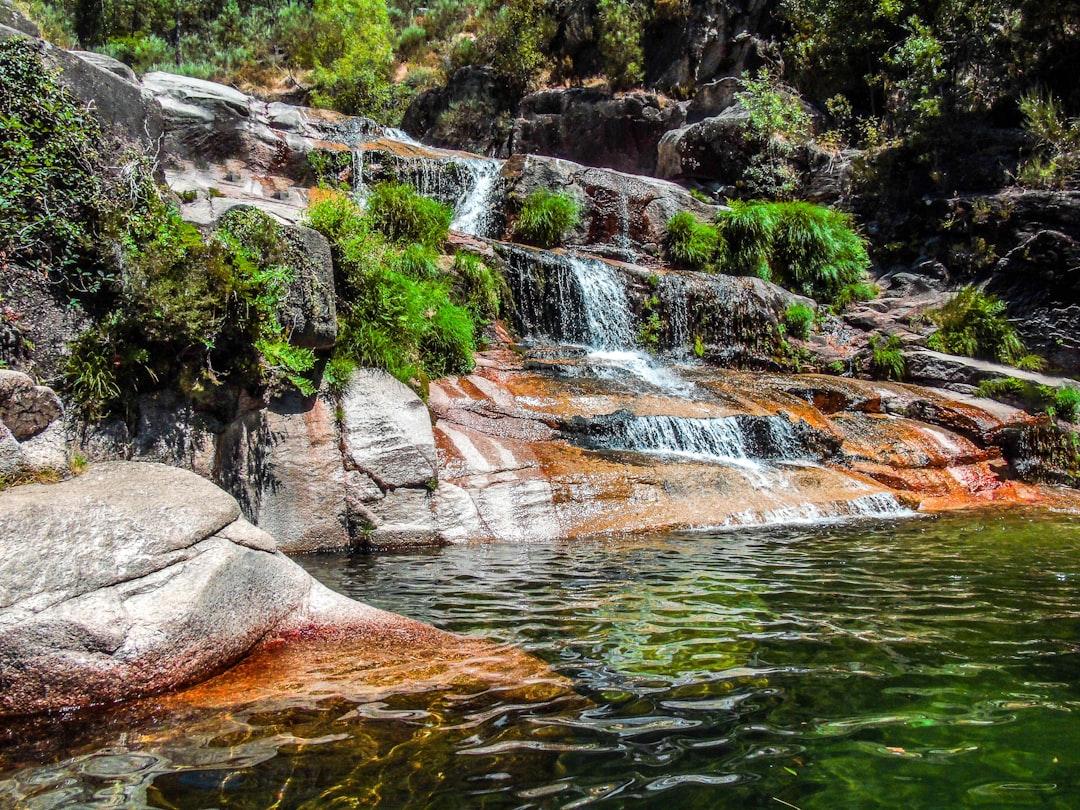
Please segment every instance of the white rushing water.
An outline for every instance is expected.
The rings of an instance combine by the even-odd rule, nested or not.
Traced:
[[[779,525],[813,525],[853,519],[890,519],[914,517],[918,514],[904,506],[891,493],[877,493],[848,500],[842,500],[825,503],[804,503],[763,510],[748,510],[730,515],[721,523],[700,529],[734,528],[752,526]]]
[[[748,435],[743,420],[738,417],[692,418],[658,415],[631,418],[622,423],[601,442],[608,448],[683,457],[695,460],[723,463],[758,469],[762,460],[811,461],[815,459],[795,434],[794,426],[788,419],[777,417],[756,417],[753,424],[760,431],[762,427],[766,436],[760,437],[764,446],[755,449],[753,438]]]
[[[613,266],[601,260],[567,255],[566,260],[582,296],[583,318],[587,327],[586,346],[591,350],[587,358],[598,376],[607,378],[628,374],[666,393],[686,397],[694,394],[695,386],[683,380],[670,368],[661,364],[652,356],[635,348],[636,336],[633,317],[622,278]]]
[[[494,193],[502,166],[502,161],[482,158],[465,158],[458,161],[471,175],[471,183],[459,200],[456,209],[456,215],[450,226],[454,230],[474,236],[492,236],[490,232],[494,216]]]

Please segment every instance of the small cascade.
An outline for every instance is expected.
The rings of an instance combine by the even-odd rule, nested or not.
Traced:
[[[602,261],[574,256],[566,256],[569,268],[582,294],[582,300],[587,327],[587,343],[591,348],[613,350],[632,348],[634,341],[633,319],[622,280],[611,266]]]
[[[456,205],[456,215],[450,227],[459,232],[475,236],[491,236],[497,207],[495,196],[496,186],[503,163],[497,160],[480,158],[464,158],[459,161],[470,174],[471,182]]]
[[[901,504],[892,493],[876,493],[857,498],[823,503],[803,503],[762,510],[748,510],[730,515],[716,525],[702,528],[735,528],[751,526],[820,524],[853,519],[894,519],[915,517],[917,513]]]
[[[358,148],[351,150],[352,162],[351,168],[353,196],[361,205],[367,197],[367,188],[365,180],[365,167],[364,150]]]
[[[755,416],[742,414],[729,417],[705,418],[689,418],[664,415],[652,416],[634,416],[627,412],[618,413],[572,425],[571,429],[581,436],[583,444],[599,449],[622,450],[670,456],[680,456],[688,459],[757,468],[765,461],[808,462],[820,461],[830,450],[827,440],[818,432],[804,423],[793,423],[783,416]]]
[[[684,277],[674,274],[668,274],[661,277],[658,291],[667,313],[668,333],[668,347],[677,353],[681,353],[691,345],[692,337],[690,333],[688,308],[687,301],[689,292],[687,283]]]
[[[416,140],[403,130],[398,128],[388,127],[384,131],[384,137],[389,140],[412,146],[423,146],[420,142]]]

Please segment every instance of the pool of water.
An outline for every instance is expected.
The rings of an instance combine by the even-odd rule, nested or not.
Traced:
[[[329,695],[257,713],[183,717],[116,716],[49,734],[34,750],[41,764],[29,765],[25,743],[9,739],[0,750],[0,798],[33,795],[28,807],[106,806],[209,807],[568,808],[588,806],[650,808],[1080,808],[1080,520],[1067,515],[970,514],[893,522],[640,536],[521,546],[494,544],[380,555],[323,554],[299,558],[308,571],[343,593],[457,632],[505,641],[543,658],[573,686],[559,695],[512,688],[460,689],[453,685],[363,703]],[[190,724],[190,731],[154,744],[144,732],[148,723]]]

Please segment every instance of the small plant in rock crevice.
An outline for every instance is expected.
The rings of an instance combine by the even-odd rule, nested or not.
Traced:
[[[1027,354],[1024,344],[1006,317],[1006,305],[999,299],[972,286],[963,288],[940,309],[928,313],[931,319],[940,328],[929,336],[926,344],[932,349],[946,353],[985,359],[1032,370],[1039,370],[1044,364],[1041,358]]]
[[[903,345],[899,337],[892,335],[886,335],[874,334],[869,341],[869,346],[871,351],[870,370],[874,377],[881,379],[898,381],[903,380],[906,374],[906,362],[902,351]]]
[[[787,307],[784,313],[783,322],[788,333],[793,337],[804,340],[808,337],[815,318],[815,313],[813,309],[805,304],[796,303]]]
[[[531,193],[524,202],[514,226],[514,234],[525,243],[547,248],[561,244],[567,232],[575,228],[581,223],[582,205],[569,193],[540,189]]]

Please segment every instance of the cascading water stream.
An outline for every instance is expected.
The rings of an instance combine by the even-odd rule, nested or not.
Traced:
[[[480,158],[463,158],[460,162],[471,176],[471,184],[459,200],[456,209],[456,215],[451,224],[451,229],[473,236],[490,236],[495,210],[494,192],[502,165],[502,161]]]
[[[588,358],[600,376],[627,373],[663,391],[679,396],[691,396],[695,387],[682,380],[673,372],[648,355],[633,348],[635,340],[634,321],[622,279],[612,266],[600,260],[568,255],[566,261],[581,294],[586,331],[586,344],[590,351]]]

